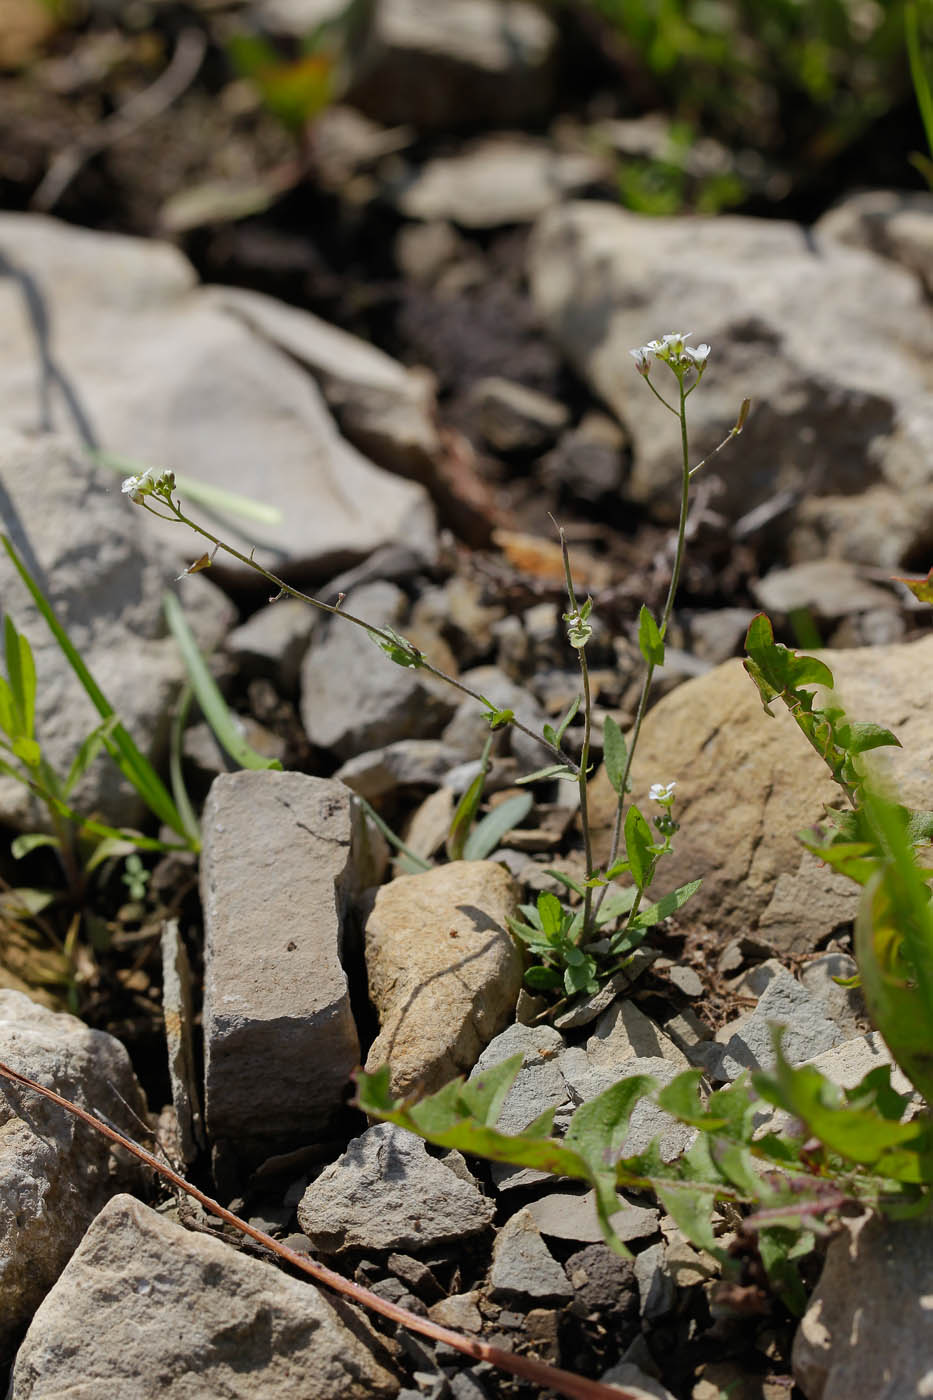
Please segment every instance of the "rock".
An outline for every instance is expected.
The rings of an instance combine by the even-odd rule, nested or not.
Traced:
[[[619,1257],[602,1242],[588,1246],[570,1256],[566,1263],[566,1272],[573,1285],[576,1297],[587,1313],[599,1314],[601,1323],[612,1329],[620,1346],[624,1343],[625,1338],[633,1329],[639,1333],[637,1287],[634,1275],[633,1260]]]
[[[815,222],[815,229],[821,237],[851,246],[867,248],[898,263],[919,276],[929,294],[933,294],[933,195],[930,191],[870,190],[847,196]]]
[[[33,1400],[73,1388],[77,1377],[85,1392],[173,1400],[194,1396],[254,1397],[259,1390],[289,1400],[307,1396],[309,1375],[314,1378],[314,1394],[322,1400],[360,1400],[395,1396],[399,1387],[372,1334],[368,1345],[358,1317],[340,1300],[204,1234],[185,1230],[128,1196],[117,1196],[95,1219],[63,1274],[35,1316],[15,1362],[9,1400]]]
[[[592,412],[584,417],[578,426],[564,433],[555,448],[542,459],[538,468],[543,484],[560,490],[569,500],[592,506],[599,506],[617,498],[623,487],[626,435],[615,421],[604,414]]]
[[[581,1047],[569,1047],[560,1057],[560,1069],[576,1103],[589,1101],[622,1079],[645,1075],[657,1080],[659,1087],[667,1084],[682,1070],[682,1066],[660,1057],[631,1059],[615,1069],[592,1064]],[[673,1118],[654,1103],[649,1096],[637,1103],[631,1115],[628,1132],[620,1150],[620,1155],[626,1157],[641,1153],[657,1138],[661,1158],[669,1163],[689,1147],[695,1138],[696,1132]]]
[[[457,708],[457,691],[415,669],[397,665],[381,652],[368,633],[353,624],[334,617],[321,640],[307,654],[301,671],[301,712],[305,730],[313,743],[346,759],[403,739],[435,737]],[[392,583],[373,583],[360,586],[347,596],[345,610],[378,627],[400,628],[406,605],[405,594]]]
[[[478,1305],[482,1295],[478,1289],[461,1294],[454,1294],[432,1305],[428,1311],[432,1320],[441,1325],[453,1328],[458,1331],[481,1332],[483,1320]]]
[[[822,1003],[826,1016],[848,1035],[855,1035],[866,1028],[869,1019],[860,987],[842,987],[835,979],[850,979],[859,972],[855,960],[845,954],[831,951],[805,964],[800,971],[800,980],[803,986]]]
[[[162,1003],[172,1100],[176,1120],[181,1158],[187,1164],[193,1162],[205,1145],[200,1099],[196,1075],[193,1032],[194,1017],[191,967],[176,917],[164,920],[161,937],[161,951],[163,978]]]
[[[442,783],[449,772],[463,757],[444,741],[431,739],[403,739],[379,749],[360,754],[350,759],[339,768],[334,778],[371,802],[401,788],[414,787],[433,787]]]
[[[786,1028],[781,1044],[784,1055],[791,1064],[800,1064],[840,1043],[846,1034],[824,1015],[820,1001],[788,973],[783,973],[768,984],[753,1012],[725,1045],[716,1073],[719,1078],[733,1080],[746,1069],[773,1069],[776,1063],[770,1027],[778,1024]]]
[[[449,833],[455,810],[456,800],[454,792],[448,786],[441,786],[428,796],[413,813],[404,832],[405,845],[417,856],[429,860],[437,854],[444,844]]]
[[[530,275],[534,302],[544,323],[579,373],[627,426],[633,439],[633,463],[625,494],[663,519],[676,517],[678,460],[670,416],[632,372],[622,373],[629,349],[682,325],[714,347],[701,392],[691,399],[691,454],[698,460],[726,435],[745,396],[754,403],[740,446],[718,460],[716,470],[726,486],[715,508],[733,520],[786,489],[799,501],[791,526],[790,551],[794,560],[835,555],[889,567],[925,545],[930,533],[929,464],[924,447],[933,429],[933,335],[922,289],[914,276],[869,252],[808,235],[791,223],[741,217],[649,218],[594,201],[553,208],[537,222],[530,252]],[[870,509],[860,493],[870,487],[875,492]],[[667,372],[662,364],[654,375],[660,387]]]
[[[361,858],[362,818],[349,791],[339,783],[288,772],[244,771],[216,779],[204,810],[201,893],[205,924],[204,1038],[205,1042],[205,1113],[209,1136],[232,1140],[243,1154],[261,1144],[269,1150],[322,1131],[341,1107],[351,1071],[359,1061],[359,1045],[343,963],[348,905],[365,876]]]
[[[195,270],[170,244],[75,228],[41,216],[7,213],[0,216],[0,251],[16,274],[0,281],[0,317],[8,329],[0,350],[0,409],[5,420],[29,433],[58,426],[72,438],[150,465],[176,467],[208,484],[235,491],[280,510],[277,524],[221,513],[224,540],[279,571],[285,565],[317,578],[357,562],[383,544],[402,539],[430,560],[436,549],[434,518],[424,488],[379,470],[340,437],[311,377],[288,356],[219,306],[215,290],[197,288]],[[67,393],[37,400],[36,328],[22,298],[26,278],[46,308],[52,328],[51,353]],[[195,559],[203,548],[195,535],[168,526],[137,509],[138,525],[165,558]],[[220,553],[213,566],[252,588],[260,587],[252,571]],[[190,502],[194,519],[202,513]]]
[[[440,6],[421,0],[381,0],[374,10],[370,47],[365,68],[347,95],[348,102],[376,120],[392,125],[406,123],[421,129],[443,130],[482,123],[495,127],[526,124],[541,116],[549,109],[553,88],[557,31],[552,21],[535,6],[522,0],[513,0],[504,8],[493,0],[459,0]]]
[[[370,996],[378,1012],[381,1030],[367,1056],[367,1070],[390,1063],[392,1094],[407,1093],[415,1089],[434,1090],[459,1073],[472,1069],[486,1045],[510,1020],[521,984],[522,958],[506,928],[506,918],[517,910],[517,887],[502,866],[488,861],[460,861],[417,875],[399,877],[378,890],[364,933]]]
[[[672,1393],[658,1380],[648,1374],[635,1364],[628,1362],[620,1362],[605,1372],[601,1378],[604,1384],[611,1384],[624,1388],[631,1400],[676,1400]],[[718,1394],[710,1400],[720,1400]]]
[[[592,1065],[615,1072],[620,1076],[628,1070],[628,1062],[639,1058],[660,1057],[683,1069],[689,1068],[689,1062],[681,1050],[631,1001],[616,1000],[600,1017],[593,1033],[586,1042],[586,1055]]]
[[[490,1295],[494,1301],[525,1304],[560,1303],[567,1301],[573,1296],[573,1289],[564,1271],[548,1250],[529,1210],[521,1209],[511,1217],[497,1234],[490,1277]]]
[[[774,569],[751,587],[757,602],[770,614],[787,614],[799,609],[809,609],[819,617],[831,620],[866,611],[886,609],[896,612],[900,605],[893,592],[867,581],[854,565],[840,559],[820,559],[793,565],[789,568]]]
[[[311,370],[327,403],[336,416],[344,436],[369,458],[392,473],[430,483],[441,447],[433,415],[433,396],[425,377],[411,371],[374,346],[301,309],[287,305],[255,291],[229,287],[206,288],[218,306],[246,324],[249,328]]]
[[[931,1290],[930,1260],[933,1255],[933,1226],[929,1220],[888,1221],[873,1215],[845,1228],[829,1244],[823,1273],[796,1334],[792,1356],[794,1379],[808,1400],[913,1400],[933,1393],[933,1357],[930,1347]]]
[[[749,624],[755,615],[753,609],[739,608],[723,608],[695,614],[690,618],[690,632],[691,648],[698,657],[718,664],[741,652]]]
[[[500,1131],[511,1134],[520,1132],[549,1108],[558,1108],[567,1101],[567,1091],[557,1058],[564,1048],[563,1038],[555,1029],[545,1025],[528,1026],[516,1024],[511,1025],[492,1040],[479,1057],[469,1078],[481,1077],[483,1073],[520,1052],[523,1056],[522,1065],[504,1101],[496,1124]]]
[[[523,385],[497,377],[481,379],[470,390],[470,399],[476,414],[476,427],[490,447],[501,453],[538,453],[551,446],[557,435],[566,424],[569,416],[564,405]]]
[[[291,698],[297,695],[300,667],[322,614],[307,604],[293,598],[285,597],[258,610],[244,623],[229,633],[225,642],[225,650],[235,661],[243,674],[271,679],[281,695]]]
[[[0,430],[0,480],[3,486],[5,530],[99,685],[141,750],[157,765],[167,752],[169,715],[187,675],[180,654],[166,627],[161,598],[178,571],[175,562],[151,542],[141,526],[143,512],[130,508],[109,474],[88,464],[77,450],[53,435],[26,437],[6,428]],[[5,553],[0,556],[0,593],[4,609],[32,646],[37,672],[36,733],[50,766],[65,777],[83,739],[102,721]],[[104,812],[109,824],[139,825],[149,810],[105,754],[93,763],[72,794],[72,804],[79,813]],[[198,577],[186,579],[179,594],[200,647],[211,651],[234,616],[231,605],[210,582]],[[18,781],[0,776],[0,817],[6,825],[28,830],[49,830],[48,811]],[[0,348],[0,401],[3,395],[2,361],[8,338]],[[10,281],[0,279],[0,304]],[[0,215],[0,249],[5,219]]]
[[[500,709],[512,709],[516,717],[536,734],[541,732],[547,716],[535,698],[493,666],[479,666],[461,673],[460,680]],[[467,754],[479,757],[490,732],[484,709],[473,700],[466,698],[460,703],[442,735],[445,742]],[[523,774],[542,767],[552,759],[544,744],[513,728],[509,730],[509,744]]]
[[[638,1286],[641,1314],[646,1323],[656,1322],[672,1311],[676,1298],[676,1290],[673,1278],[667,1266],[665,1246],[659,1243],[639,1252],[634,1259],[634,1274]]]
[[[887,1064],[891,1069],[891,1084],[896,1093],[913,1097],[915,1103],[920,1104],[920,1100],[908,1078],[893,1060],[880,1034],[873,1031],[841,1043],[815,1056],[805,1063],[811,1064],[834,1083],[845,1089],[854,1088],[870,1071]]]
[[[329,1255],[357,1247],[372,1250],[419,1250],[448,1247],[488,1229],[494,1216],[494,1203],[429,1154],[423,1140],[391,1124],[382,1122],[351,1141],[344,1155],[324,1170],[306,1190],[298,1207],[298,1221],[315,1248]]]
[[[704,991],[703,981],[692,967],[675,965],[670,969],[668,974],[670,982],[681,994],[690,998],[700,997]]]
[[[691,917],[714,920],[723,940],[748,935],[788,956],[809,953],[815,944],[854,917],[859,889],[802,850],[795,833],[819,820],[825,804],[837,804],[840,792],[784,707],[775,704],[773,719],[763,712],[758,692],[736,659],[706,675],[685,683],[654,706],[645,719],[632,773],[636,797],[661,776],[678,778],[676,817],[681,824],[673,854],[660,863],[652,895],[658,897],[688,880],[702,876],[703,885],[690,904]],[[933,720],[928,703],[933,667],[933,638],[889,647],[821,653],[833,672],[849,717],[891,726],[904,747],[882,750],[875,761],[906,804],[926,809],[929,797],[926,776],[933,754]],[[617,799],[601,769],[590,785],[590,808],[596,859],[606,856]]]
[[[114,1193],[143,1184],[144,1174],[136,1160],[113,1150],[107,1139],[62,1109],[4,1080],[0,1094],[0,1275],[0,1364],[6,1361],[33,1313],[68,1261],[92,1219]],[[139,1118],[146,1114],[145,1100],[123,1046],[111,1035],[87,1027],[75,1017],[45,1009],[20,992],[0,990],[0,1060],[95,1113],[135,1139],[139,1134]]]
[[[449,156],[437,156],[409,173],[390,194],[400,212],[408,217],[428,221],[448,220],[464,228],[483,229],[530,222],[571,193],[601,181],[608,171],[605,163],[589,154],[560,152],[544,141],[498,135],[474,142]]]
[[[598,1243],[603,1241],[603,1234],[596,1212],[595,1191],[580,1194],[569,1190],[554,1192],[528,1204],[527,1209],[541,1234],[547,1237],[584,1243]],[[646,1239],[656,1235],[658,1227],[658,1210],[626,1203],[620,1196],[620,1210],[609,1218],[613,1229],[623,1243]]]

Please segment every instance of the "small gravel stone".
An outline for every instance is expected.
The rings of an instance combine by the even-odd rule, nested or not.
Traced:
[[[563,1302],[572,1297],[573,1289],[564,1271],[547,1249],[530,1213],[524,1209],[517,1212],[499,1232],[494,1248],[490,1282],[491,1297],[500,1302]]]

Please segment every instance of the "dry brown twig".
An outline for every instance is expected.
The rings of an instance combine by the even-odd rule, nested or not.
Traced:
[[[629,1389],[584,1378],[539,1360],[514,1354],[448,1329],[387,1300],[319,1263],[297,1252],[241,1219],[200,1190],[151,1153],[74,1103],[0,1061],[0,1076],[35,1092],[79,1118],[140,1160],[159,1175],[200,1203],[204,1208],[312,1278],[412,1331],[444,1343],[477,1361],[484,1362],[575,1400],[639,1400],[638,1396]]]

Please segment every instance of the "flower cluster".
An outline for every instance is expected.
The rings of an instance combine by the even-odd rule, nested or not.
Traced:
[[[156,472],[153,468],[125,479],[122,484],[122,492],[128,495],[134,504],[143,504],[146,496],[156,495],[168,498],[175,489],[175,477],[173,472],[169,471]]]
[[[665,362],[680,379],[687,370],[694,370],[699,378],[705,368],[710,352],[710,347],[707,343],[692,348],[685,344],[692,332],[682,333],[669,333],[629,352],[635,360],[637,371],[644,377],[649,377],[654,357]]]

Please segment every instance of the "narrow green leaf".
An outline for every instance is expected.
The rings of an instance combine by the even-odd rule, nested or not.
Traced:
[[[578,694],[568,708],[560,722],[555,735],[555,746],[559,747],[565,733],[570,724],[573,720],[578,712],[583,698]]]
[[[15,754],[28,768],[33,769],[37,768],[41,760],[41,751],[37,740],[20,735],[13,739],[12,747]]]
[[[466,1113],[478,1122],[493,1127],[498,1120],[506,1098],[522,1067],[524,1055],[520,1052],[496,1065],[472,1075],[461,1084],[459,1098]]]
[[[634,885],[609,892],[601,905],[597,919],[597,925],[603,926],[628,913],[631,909],[638,894],[638,888]]]
[[[585,898],[585,889],[582,883],[563,872],[555,868],[547,868],[544,873],[560,883],[566,888],[578,894],[581,898]]]
[[[495,807],[480,820],[469,834],[463,846],[462,858],[469,861],[485,859],[496,850],[505,835],[524,820],[533,806],[533,799],[529,793],[519,793],[511,796]]]
[[[158,818],[187,840],[187,834],[173,801],[152,766],[139,749],[123,726],[118,721],[112,732],[113,753],[121,771]],[[44,595],[19,557],[8,537],[3,533],[0,540],[56,640],[89,697],[103,719],[110,719],[116,712],[106,699],[62,626]]]
[[[485,741],[480,761],[479,771],[460,798],[454,813],[446,841],[446,851],[449,860],[454,861],[462,858],[467,838],[480,804],[489,768],[493,739],[491,735]]]
[[[567,778],[576,780],[577,774],[569,766],[562,764],[553,764],[516,779],[516,785],[523,785],[554,778]]]
[[[21,859],[35,849],[45,847],[60,848],[60,843],[57,837],[46,833],[30,833],[17,835],[10,844],[10,850],[13,858],[17,860]]]
[[[608,714],[603,725],[604,761],[607,776],[614,790],[620,797],[624,796],[623,783],[627,760],[627,747],[625,738],[618,723]],[[631,784],[627,782],[626,789],[630,788]]]
[[[77,783],[106,744],[107,739],[111,737],[115,728],[119,721],[115,714],[103,721],[90,732],[81,743],[72,763],[62,789],[63,796],[68,797]]]
[[[253,750],[243,737],[206,664],[179,602],[174,594],[166,592],[163,597],[163,606],[168,623],[180,652],[199,705],[217,740],[233,760],[245,769],[282,771],[280,760],[267,758]]]
[[[653,866],[652,839],[651,832],[647,822],[636,805],[632,804],[627,812],[624,825],[624,835],[627,858],[634,881],[640,890],[644,890],[649,881]]]
[[[36,685],[36,675],[33,654],[27,638],[22,633],[18,633],[8,613],[5,619],[5,645],[7,673],[13,697],[18,724],[18,734],[27,739],[34,738],[34,720]]]
[[[647,606],[643,604],[639,616],[638,643],[642,655],[647,664],[651,666],[663,666],[665,652],[664,643],[661,637],[656,621]]]
[[[695,880],[684,885],[664,896],[654,904],[645,908],[635,915],[629,926],[629,930],[644,929],[655,925],[681,908],[701,886],[702,880]]]
[[[417,855],[399,838],[367,800],[356,794],[354,798],[368,819],[394,848],[399,851],[412,866],[415,872],[433,869],[432,863]]]

